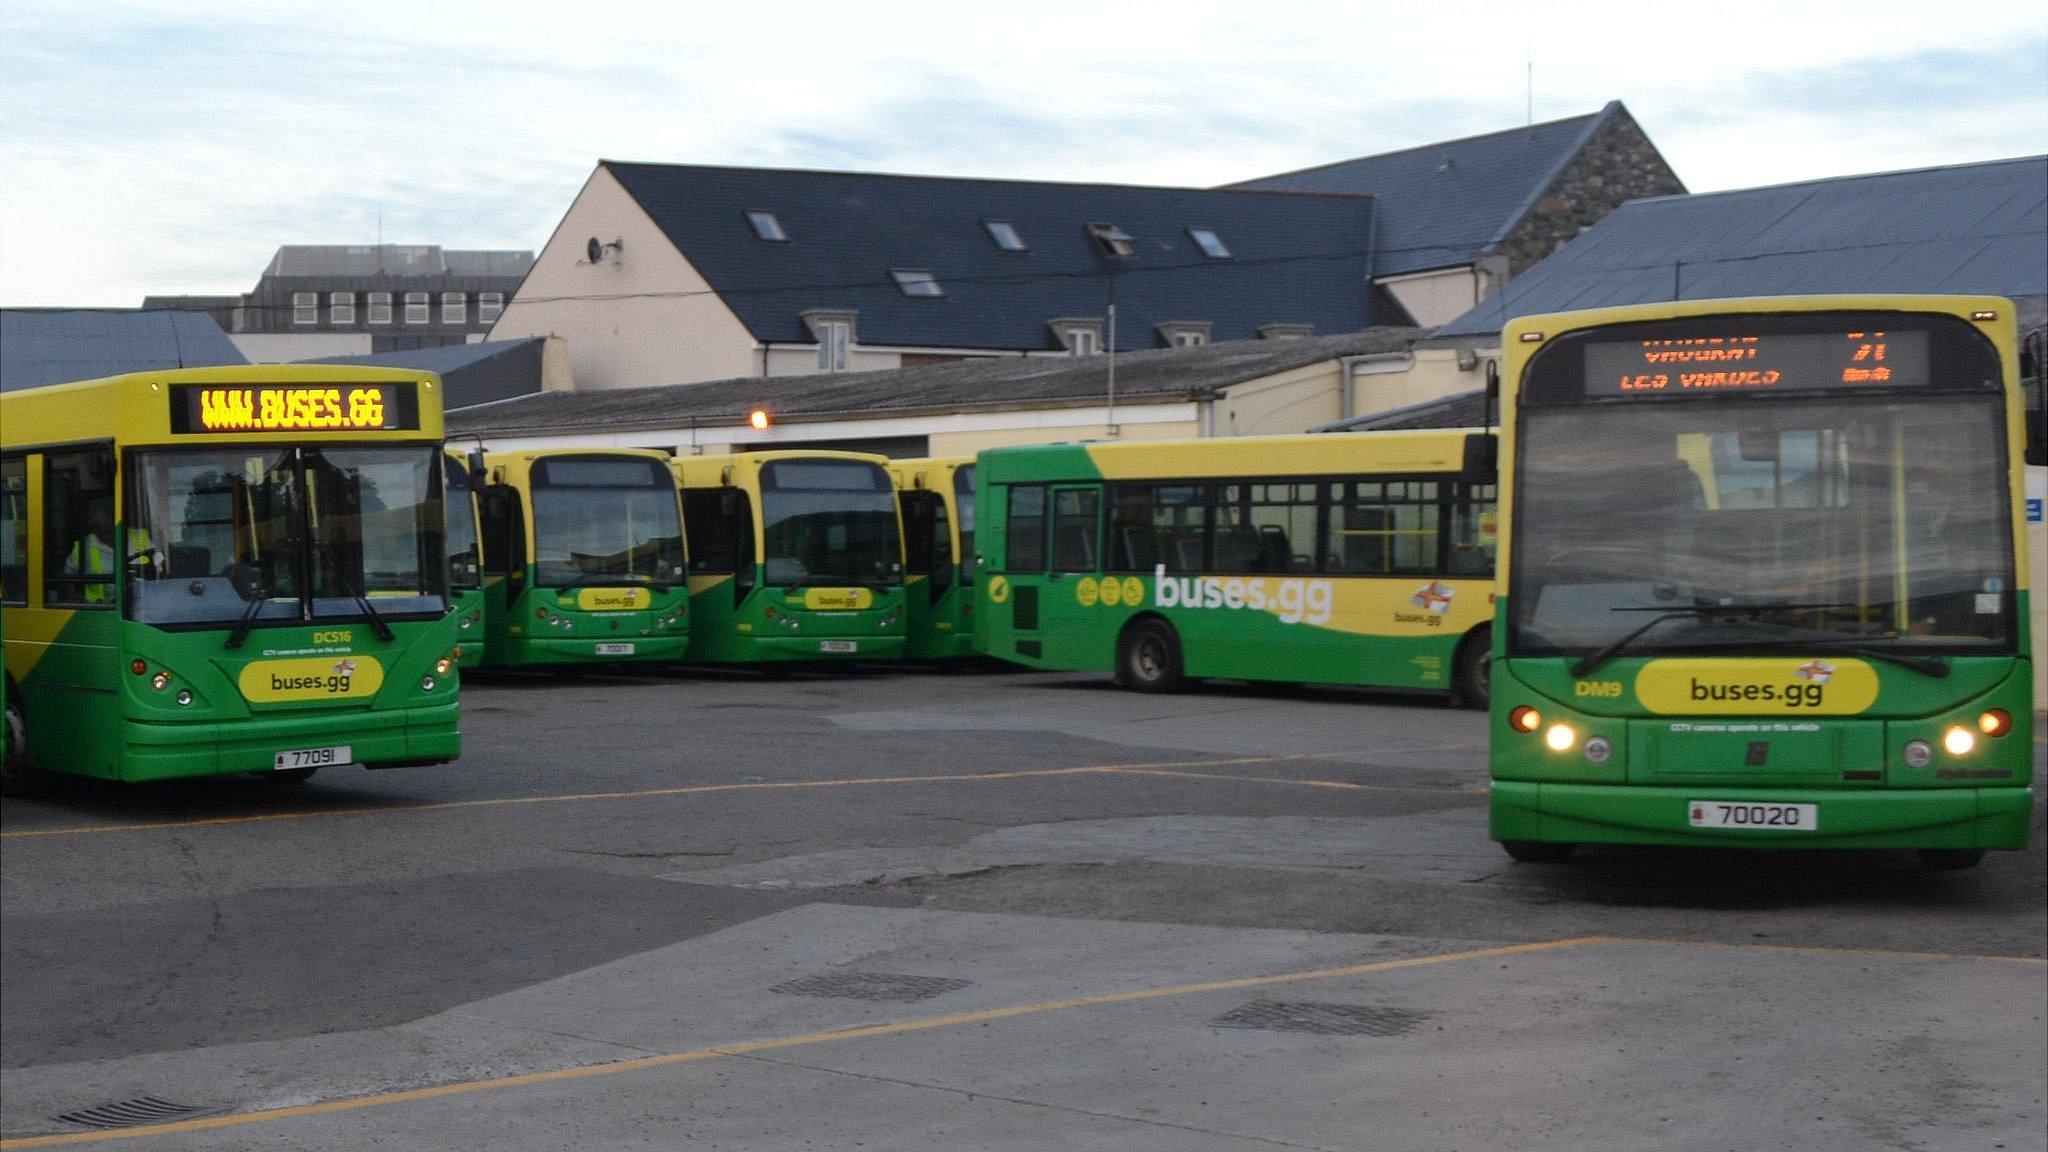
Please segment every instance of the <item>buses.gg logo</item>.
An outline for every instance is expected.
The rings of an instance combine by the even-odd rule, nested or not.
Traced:
[[[1273,583],[1263,578],[1170,577],[1162,564],[1155,568],[1157,606],[1208,609],[1274,611],[1281,623],[1292,624],[1306,622],[1317,626],[1328,622],[1334,610],[1334,586],[1327,580],[1284,579]]]

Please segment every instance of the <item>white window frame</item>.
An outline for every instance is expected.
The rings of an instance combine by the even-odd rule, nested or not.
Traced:
[[[1101,338],[1098,330],[1090,327],[1074,326],[1064,330],[1062,334],[1068,348],[1068,354],[1077,357],[1099,355],[1101,351]]]
[[[1172,332],[1171,337],[1171,346],[1176,348],[1183,347],[1197,347],[1206,345],[1209,341],[1206,333],[1196,329],[1183,329]]]
[[[445,324],[466,325],[468,321],[467,292],[443,291],[440,298],[441,322]]]
[[[504,311],[504,294],[500,292],[479,292],[478,297],[478,322],[483,323],[494,322]]]
[[[329,317],[331,325],[340,326],[353,326],[355,322],[355,293],[351,291],[337,291],[329,293]]]
[[[319,321],[319,294],[315,292],[294,292],[292,295],[293,325],[317,325]]]
[[[815,323],[815,332],[819,339],[819,370],[826,372],[842,372],[848,369],[852,324],[847,320],[823,320]]]
[[[406,292],[404,296],[404,324],[409,325],[425,325],[431,323],[431,294],[427,292]]]
[[[389,292],[373,292],[366,293],[366,322],[372,325],[384,325],[393,323],[393,294]]]

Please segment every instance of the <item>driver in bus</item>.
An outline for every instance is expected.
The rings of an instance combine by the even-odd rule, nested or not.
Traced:
[[[110,500],[97,500],[87,504],[87,527],[83,535],[75,539],[66,555],[63,572],[66,576],[111,577],[116,566],[124,557],[116,555],[112,541],[117,540]],[[128,530],[129,548],[125,560],[133,563],[146,578],[152,578],[157,567],[156,552],[145,529],[137,527]],[[107,600],[109,584],[96,582],[84,585],[81,598],[88,603],[102,603]]]

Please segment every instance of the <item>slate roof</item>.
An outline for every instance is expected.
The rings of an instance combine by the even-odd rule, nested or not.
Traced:
[[[1315,433],[1435,429],[1474,428],[1489,425],[1489,406],[1482,388],[1316,426],[1308,430]]]
[[[442,379],[445,390],[443,404],[448,410],[536,393],[541,389],[543,336],[522,339],[455,344],[439,347],[349,356],[327,357],[301,362],[389,367],[437,373]]]
[[[1158,348],[1157,323],[1178,320],[1209,321],[1214,341],[1251,339],[1265,323],[1307,323],[1321,333],[1355,331],[1371,324],[1368,293],[1373,201],[1364,197],[632,163],[601,161],[757,338],[768,342],[813,343],[799,314],[810,309],[857,309],[856,339],[861,345],[1024,350],[1060,347],[1046,322],[1057,317],[1102,317],[1107,300],[1105,266],[1084,230],[1088,222],[1112,222],[1135,238],[1138,253],[1117,265],[1118,348]],[[936,298],[905,297],[889,274],[911,269],[932,271],[946,294]],[[758,239],[746,218],[748,210],[773,211],[789,239],[785,243]],[[1229,259],[1208,259],[1189,235],[1190,228],[1213,229],[1232,253]],[[990,239],[988,220],[1014,224],[1029,250],[1005,251]]]
[[[852,416],[891,416],[1085,405],[1102,401],[1106,388],[1107,357],[1007,357],[978,358],[949,364],[885,371],[742,379],[630,389],[550,392],[448,414],[450,434],[535,434],[578,430],[610,431],[740,423],[752,408],[764,405],[779,423],[837,419]],[[1423,330],[1391,327],[1301,340],[1251,341],[1120,354],[1117,358],[1117,401],[1120,405],[1183,401],[1210,395],[1230,385],[1345,356],[1406,350]]]
[[[388,276],[522,276],[532,266],[533,252],[518,250],[447,250],[438,245],[280,245],[264,272],[264,277],[365,277]]]
[[[1824,293],[1986,293],[2018,298],[2048,296],[2048,155],[2008,160],[1855,176],[1736,191],[1643,199],[1622,205],[1569,244],[1513,280],[1504,291],[1437,330],[1437,337],[1491,336],[1515,315],[1666,300]],[[2041,309],[2022,304],[2022,316]]]
[[[195,312],[167,311],[20,309],[0,309],[0,390],[11,390],[157,369],[244,364],[248,362],[209,315]]]
[[[1384,276],[1468,263],[1506,235],[1570,161],[1611,117],[1627,114],[1618,100],[1591,114],[1338,162],[1237,183],[1227,187],[1304,192],[1343,192],[1375,195],[1382,211],[1374,276]]]

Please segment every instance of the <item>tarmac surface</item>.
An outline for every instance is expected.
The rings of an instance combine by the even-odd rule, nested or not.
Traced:
[[[107,1143],[134,1149],[1117,1149],[2048,1148],[2048,863],[2041,841],[1965,873],[1927,874],[1909,854],[1591,850],[1570,866],[1515,865],[1486,838],[1484,718],[1426,698],[1214,684],[1168,698],[1124,694],[1091,677],[904,669],[762,679],[743,674],[467,681],[461,763],[386,772],[329,768],[304,786],[249,779],[125,790],[89,785],[0,807],[0,1149]],[[109,1130],[62,1118],[109,1105],[152,1122]]]

